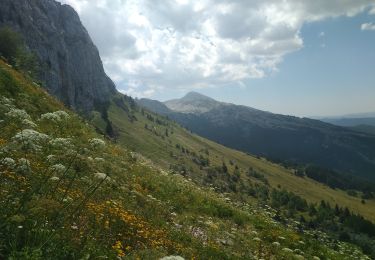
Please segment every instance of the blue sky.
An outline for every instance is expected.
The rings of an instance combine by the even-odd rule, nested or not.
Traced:
[[[297,51],[286,55],[278,67],[278,70],[265,78],[245,80],[244,86],[230,85],[224,87],[201,89],[197,91],[221,101],[250,106],[271,112],[303,116],[329,116],[368,112],[375,112],[375,30],[361,30],[361,24],[375,21],[375,16],[365,12],[354,17],[343,16],[322,21],[305,23],[300,32],[304,42],[304,47]],[[178,90],[174,93],[170,93],[167,97],[162,92],[154,98],[164,100],[183,95],[184,90]]]
[[[375,0],[251,0],[125,0],[60,0],[74,7],[99,50],[107,74],[112,78],[120,92],[135,97],[145,97],[164,101],[169,99],[181,97],[189,91],[197,91],[222,101],[245,105],[277,113],[301,116],[330,116],[375,111]]]

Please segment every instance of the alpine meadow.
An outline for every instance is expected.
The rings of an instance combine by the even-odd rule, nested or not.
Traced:
[[[141,259],[182,260],[186,259],[329,260],[375,259],[375,73],[375,1],[343,1],[273,1],[224,1],[78,0],[0,0],[0,259]]]

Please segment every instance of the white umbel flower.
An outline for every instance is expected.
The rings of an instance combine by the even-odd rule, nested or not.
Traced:
[[[21,147],[25,149],[29,149],[35,151],[39,151],[41,148],[41,143],[48,141],[49,137],[48,135],[41,133],[31,129],[25,129],[15,135],[12,139],[15,143],[21,145]]]
[[[6,114],[7,117],[15,119],[22,120],[26,119],[31,120],[31,118],[30,116],[25,110],[21,109],[11,108]]]
[[[3,165],[11,168],[15,166],[15,162],[14,159],[7,157],[3,159],[0,161],[0,165],[1,164]]]
[[[172,255],[173,256],[166,256],[162,258],[158,259],[161,260],[184,260],[184,258],[180,256],[176,256]]]
[[[100,149],[105,147],[105,141],[104,141],[101,139],[97,138],[93,138],[89,140],[89,144],[95,149]]]
[[[109,178],[108,175],[104,173],[99,172],[95,172],[97,173],[94,173],[94,176],[98,179],[105,179],[110,180],[110,176]]]
[[[53,165],[49,168],[53,171],[57,173],[61,173],[60,174],[65,172],[66,171],[66,167],[64,165],[60,164],[57,164]]]
[[[51,121],[52,122],[57,123],[61,122],[70,118],[69,114],[64,111],[56,111],[54,112],[46,113],[41,115],[41,120]]]

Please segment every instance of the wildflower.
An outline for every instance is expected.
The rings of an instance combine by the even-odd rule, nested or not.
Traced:
[[[68,113],[64,111],[58,110],[60,111],[56,111],[53,113],[57,115],[62,119],[69,119],[70,117]]]
[[[89,140],[89,144],[95,149],[100,149],[105,147],[105,142],[102,140],[97,138],[93,138]]]
[[[24,226],[20,225],[19,224],[18,229],[22,229],[23,227]]]
[[[41,120],[51,121],[55,123],[58,123],[64,120],[66,120],[70,118],[69,114],[64,111],[54,111],[56,112],[42,114],[41,116]]]
[[[173,256],[168,256],[158,259],[161,260],[184,260],[184,258],[180,256],[176,256],[172,255]]]
[[[53,165],[50,167],[52,171],[56,172],[57,173],[64,173],[66,171],[66,167],[64,165],[60,164],[56,164],[54,165]]]
[[[278,242],[273,242],[272,245],[276,247],[279,247],[280,245],[280,243]]]
[[[321,259],[317,256],[313,256],[313,260],[319,260]]]
[[[61,179],[59,177],[55,176],[54,176],[49,179],[52,181],[58,181]]]
[[[46,157],[46,161],[49,163],[53,163],[55,159],[55,155],[49,155]]]
[[[281,236],[277,237],[281,240],[285,240],[285,237]]]
[[[100,162],[104,162],[105,160],[104,159],[100,157],[96,157],[94,160],[99,163]]]
[[[260,242],[261,242],[261,239],[259,237],[255,237],[253,240],[253,241]]]
[[[56,138],[54,139],[53,139],[48,143],[52,146],[57,149],[68,149],[73,147],[72,143],[70,138]]]
[[[9,99],[5,97],[1,96],[0,99],[0,104],[10,108],[14,107],[13,102],[13,100],[11,99]]]
[[[292,249],[288,248],[283,248],[282,251],[286,253],[291,253],[294,251]]]
[[[24,158],[20,158],[18,161],[19,167],[18,165],[18,170],[22,172],[28,172],[30,169],[30,164],[29,160],[28,160]]]
[[[29,119],[23,119],[22,121],[22,125],[27,128],[36,128],[37,126],[34,122]]]
[[[78,226],[75,224],[71,226],[71,229],[76,230],[78,230]]]
[[[11,168],[15,166],[15,161],[11,158],[6,157],[6,159],[5,157],[2,161],[1,159],[1,164],[3,165]]]
[[[112,247],[116,252],[118,256],[118,257],[122,257],[126,255],[125,254],[123,250],[123,246],[121,242],[122,241],[116,241],[114,245]]]
[[[40,142],[41,143],[47,141],[49,138],[49,136],[45,134],[37,132],[37,131],[30,129],[25,129],[15,135],[12,139],[15,143],[20,144],[23,149],[29,149],[33,151],[37,151],[41,150]]]
[[[294,258],[297,260],[303,260],[306,258],[304,256],[300,255],[296,254],[298,255],[294,255]]]
[[[110,180],[110,176],[109,178],[108,175],[104,173],[96,172],[98,173],[94,173],[94,176],[99,179],[106,179]]]
[[[13,119],[24,120],[24,119],[31,120],[31,118],[30,116],[25,110],[21,109],[11,108],[6,114],[6,116]]]

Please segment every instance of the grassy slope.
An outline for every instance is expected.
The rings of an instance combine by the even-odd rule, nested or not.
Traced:
[[[259,159],[255,157],[226,147],[191,133],[177,124],[155,114],[150,112],[146,112],[161,120],[169,123],[168,129],[173,129],[174,134],[170,134],[169,137],[162,138],[145,129],[145,124],[148,124],[150,128],[155,126],[157,132],[163,135],[167,127],[153,123],[149,120],[139,111],[132,111],[138,120],[131,122],[128,118],[128,114],[113,103],[108,113],[119,133],[118,142],[125,145],[135,151],[140,152],[149,158],[165,167],[178,162],[185,164],[192,168],[193,174],[203,175],[204,173],[189,159],[180,153],[175,147],[176,144],[180,144],[192,151],[198,153],[203,149],[208,148],[211,165],[216,165],[220,166],[224,160],[231,171],[234,166],[230,166],[228,162],[230,159],[242,169],[247,169],[251,167],[263,173],[269,181],[270,185],[275,188],[280,186],[299,195],[310,202],[317,203],[324,199],[332,205],[337,204],[341,206],[346,206],[352,211],[359,213],[368,219],[375,222],[375,200],[373,199],[362,204],[360,198],[349,196],[346,192],[339,190],[334,190],[311,179],[298,177],[293,174],[291,170],[286,169],[279,165],[269,162],[262,158]],[[170,156],[171,151],[179,157],[177,159]]]
[[[0,245],[0,258],[27,259],[97,259],[105,257],[116,260],[116,255],[128,259],[157,259],[165,255],[178,254],[190,259],[252,259],[252,255],[258,258],[291,259],[302,250],[308,259],[317,254],[322,259],[348,259],[359,258],[360,254],[356,248],[344,243],[339,244],[340,253],[332,249],[338,245],[330,242],[320,233],[314,235],[296,233],[293,227],[286,227],[272,220],[272,211],[267,211],[245,204],[238,206],[224,199],[222,195],[205,188],[200,187],[178,175],[174,175],[154,167],[149,162],[119,146],[107,141],[105,147],[100,150],[94,150],[90,144],[90,138],[102,138],[92,127],[45,92],[0,61],[0,97],[11,98],[15,108],[25,110],[36,124],[35,130],[48,135],[51,140],[58,138],[68,138],[78,153],[73,158],[65,153],[65,148],[53,148],[49,145],[41,143],[37,153],[13,147],[13,136],[22,129],[21,125],[7,115],[7,106],[0,106],[1,123],[0,142]],[[122,141],[128,140],[130,148],[144,149],[149,156],[165,164],[169,163],[168,152],[162,152],[163,143],[141,131],[142,127],[135,129],[128,125]],[[48,175],[57,173],[51,172],[47,155],[54,154],[58,163],[66,165],[69,170],[61,176],[57,185]],[[192,149],[204,145],[223,148],[198,137],[192,143],[186,130],[178,129],[172,140],[182,142],[187,138]],[[57,110],[69,112],[70,119],[61,123],[39,121],[42,113],[53,112]],[[92,173],[101,171],[109,174],[111,179],[101,183]],[[16,164],[15,168],[3,164],[3,156],[14,158]],[[30,160],[30,167],[20,169],[20,158],[26,157]],[[221,161],[219,152],[213,152],[213,160]],[[96,187],[99,182],[99,188],[93,194],[91,187]],[[285,246],[298,251],[282,250]],[[134,137],[131,131],[138,131]],[[279,242],[281,246],[272,243]]]

